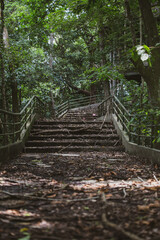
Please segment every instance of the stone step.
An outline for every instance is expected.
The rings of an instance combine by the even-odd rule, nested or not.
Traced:
[[[75,140],[71,139],[73,140],[69,140],[53,141],[29,141],[26,143],[26,147],[39,147],[56,146],[66,146],[70,145],[75,146],[115,146],[120,145],[120,144],[119,140],[112,140],[106,141],[96,140],[90,140],[86,139],[79,141],[81,140]]]
[[[84,115],[80,114],[68,114],[63,117],[64,118],[68,118],[66,117],[71,118],[69,117],[74,118],[92,118],[90,119],[94,118],[92,119],[97,118],[98,118],[98,115],[92,115],[82,114]]]
[[[44,126],[53,125],[57,125],[61,124],[64,125],[62,124],[67,125],[85,125],[85,122],[83,121],[73,121],[75,122],[60,120],[54,120],[56,121],[50,120],[52,121],[35,121],[35,124],[33,125],[46,125]],[[87,125],[91,125],[95,124],[100,125],[102,124],[102,121],[87,121]],[[111,122],[105,122],[104,125],[112,126],[114,124]]]
[[[87,129],[100,130],[101,125],[94,123],[96,124],[93,124],[90,126],[84,124],[82,125],[83,124],[79,125],[73,125],[75,124],[70,125],[66,124],[68,125],[64,124],[54,125],[33,125],[32,129],[34,130],[43,129],[65,129],[65,128],[73,130],[71,129],[78,129],[76,130],[84,128],[84,131],[87,127]],[[108,129],[106,128],[113,129],[114,129],[114,126],[112,125],[103,125],[103,128],[101,129]]]
[[[80,120],[79,121],[89,122],[87,121],[95,121],[95,123],[97,119],[89,118],[70,118],[66,117],[68,118],[63,119],[67,121],[72,121],[72,122]]]
[[[71,114],[67,114],[63,117],[65,118],[66,117],[87,117],[94,118],[98,118],[98,115],[94,114],[95,115],[89,114],[83,114],[69,113]]]
[[[62,146],[59,146],[55,147],[25,147],[24,151],[27,153],[44,153],[67,152],[103,152],[114,151],[112,152],[120,151],[118,152],[124,151],[124,147],[122,146],[113,146],[103,147],[95,146],[97,147],[84,146],[80,147],[76,146],[68,146],[64,147]]]
[[[116,131],[114,127],[112,122],[105,122],[102,126],[102,121],[96,118],[98,117],[95,113],[73,112],[68,112],[62,119],[42,120],[36,121],[33,127],[27,143],[26,142],[25,153],[55,153],[82,152],[113,152],[124,151],[124,147],[122,146]]]
[[[81,139],[79,140],[84,139],[84,140],[87,139],[94,139],[95,141],[98,140],[118,140],[119,138],[117,134],[100,135],[95,134],[91,135],[67,135],[60,134],[56,135],[46,135],[40,136],[42,135],[31,136],[30,134],[29,141],[32,140],[46,140],[47,142],[47,139],[51,139],[54,140],[52,139],[60,140],[65,138],[66,140],[69,139]]]
[[[88,116],[94,116],[92,117],[98,116],[96,112],[95,113],[87,112],[81,112],[83,111],[79,112],[74,111],[70,112],[67,112],[66,115],[77,116],[75,115],[81,116],[85,116],[83,115]]]
[[[98,118],[98,115],[86,114],[79,114],[71,113],[69,114],[70,113],[67,114],[62,118],[67,119],[82,119],[93,120]]]
[[[45,130],[40,129],[42,130],[36,129],[38,130],[34,129],[31,131],[31,135],[53,135],[54,138],[54,135],[59,134],[67,135],[68,134],[77,135],[78,133],[78,135],[95,134],[111,134],[116,133],[116,130],[114,129],[103,129],[101,130],[97,129],[99,130],[87,129],[80,129],[76,130],[78,129],[73,130],[65,129],[49,130],[47,130],[43,129]]]

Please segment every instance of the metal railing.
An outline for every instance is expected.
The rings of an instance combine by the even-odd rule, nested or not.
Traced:
[[[103,97],[103,95],[94,95],[92,96],[84,97],[72,99],[70,99],[62,104],[57,106],[55,109],[56,113],[56,117],[60,118],[61,117],[69,111],[70,109],[75,108],[81,107],[97,103],[102,101]]]
[[[157,143],[158,135],[160,131],[160,116],[156,115],[155,113],[143,114],[136,113],[136,114],[131,113],[118,98],[118,97],[114,95],[109,97],[100,104],[98,108],[99,114],[99,116],[104,116],[109,110],[114,114],[116,115],[117,119],[117,121],[121,123],[123,129],[129,137],[129,141],[143,146],[160,149],[159,143]]]
[[[22,139],[26,129],[28,128],[36,114],[40,114],[44,113],[45,109],[44,104],[38,97],[34,96],[32,98],[26,105],[22,110],[20,113],[15,113],[7,111],[0,109],[0,146],[3,146],[14,143]]]

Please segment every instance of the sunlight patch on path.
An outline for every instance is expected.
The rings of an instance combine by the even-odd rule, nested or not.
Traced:
[[[10,210],[6,210],[0,211],[0,214],[13,216],[17,216],[18,218],[18,216],[25,217],[32,217],[35,216],[33,217],[37,216],[36,217],[40,215],[38,215],[26,210],[21,210],[23,209],[19,210],[9,209]]]
[[[130,180],[125,181],[123,180],[117,181],[111,180],[105,181],[89,180],[85,180],[77,182],[76,182],[70,186],[76,190],[89,189],[93,189],[110,188],[122,188],[141,189],[147,189],[152,190],[159,189],[160,187],[160,181],[157,181],[153,179],[143,180],[143,181],[139,179],[132,179]]]

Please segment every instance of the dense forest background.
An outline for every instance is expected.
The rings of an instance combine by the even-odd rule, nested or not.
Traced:
[[[140,105],[148,109],[159,111],[160,101],[160,42],[159,38],[160,24],[160,1],[149,0],[64,0],[1,0],[0,29],[0,86],[1,90],[0,95],[0,104],[1,108],[15,112],[19,112],[29,98],[35,95],[39,96],[43,101],[49,103],[52,109],[54,103],[58,104],[65,100],[78,94],[87,95],[91,95],[104,93],[106,96],[110,94],[110,82],[116,81],[123,84],[124,88],[128,88],[131,92],[128,98],[136,96],[136,102],[134,98],[135,110]],[[125,80],[124,74],[128,72],[139,72],[143,78],[138,82]]]

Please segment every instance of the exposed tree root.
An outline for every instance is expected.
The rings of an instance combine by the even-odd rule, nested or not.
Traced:
[[[102,214],[102,220],[103,224],[107,227],[110,227],[115,230],[122,233],[124,235],[129,238],[133,240],[145,240],[141,238],[136,235],[125,230],[121,227],[120,226],[115,224],[116,223],[111,222],[107,219],[106,214],[104,211]],[[104,204],[104,210],[106,209],[107,205],[106,198],[104,193],[102,193],[101,198]]]

